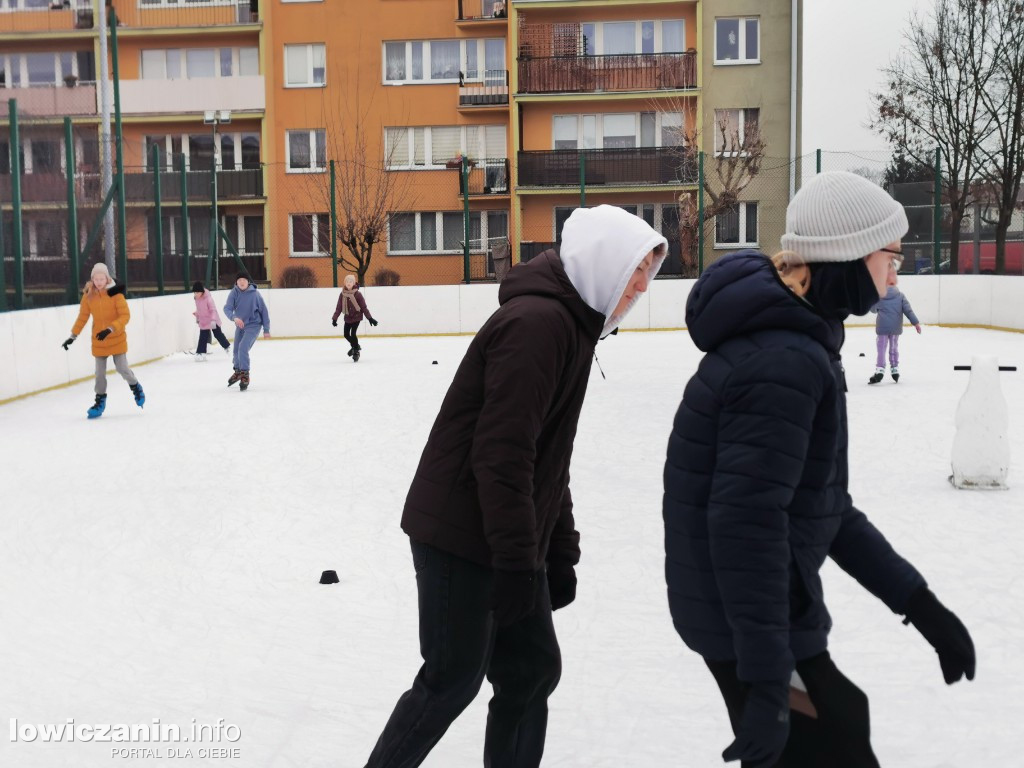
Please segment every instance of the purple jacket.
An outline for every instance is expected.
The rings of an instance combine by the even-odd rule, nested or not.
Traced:
[[[213,298],[209,290],[204,290],[203,295],[195,300],[197,309],[195,315],[198,323],[201,330],[209,330],[216,326],[221,325],[220,317]]]
[[[348,310],[344,314],[344,323],[349,324],[353,324],[362,321],[364,315],[371,320],[374,320],[370,312],[369,312],[364,298],[359,290],[357,285],[354,295],[355,307],[350,300]],[[344,291],[339,296],[335,312],[332,317],[332,321],[336,321],[343,311],[344,297]]]

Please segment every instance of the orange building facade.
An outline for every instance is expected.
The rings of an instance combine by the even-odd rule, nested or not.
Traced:
[[[336,167],[333,200],[340,231],[350,221],[379,223],[364,283],[411,285],[493,279],[496,254],[524,261],[560,240],[561,225],[574,207],[607,203],[624,206],[664,233],[674,248],[666,270],[679,269],[679,199],[697,190],[697,156],[710,134],[703,85],[709,66],[761,64],[757,16],[744,8],[751,0],[731,0],[737,17],[707,17],[701,0],[413,0],[249,0],[195,4],[177,0],[111,0],[117,17],[129,260],[144,261],[156,248],[153,168],[160,165],[162,242],[166,254],[209,254],[215,180],[222,255],[236,250],[256,279],[283,286],[304,266],[318,286],[332,285],[331,167]],[[62,118],[74,118],[76,172],[83,176],[84,218],[99,205],[96,177],[101,156],[98,9],[93,0],[0,0],[0,94],[28,108],[30,145],[21,147],[34,171],[64,173]],[[63,197],[52,193],[26,200],[25,217],[59,226]],[[354,269],[352,256],[339,244],[340,276]],[[30,253],[37,257],[44,248],[33,233]],[[5,205],[2,163],[0,159],[0,206]],[[183,189],[189,226],[183,227]]]

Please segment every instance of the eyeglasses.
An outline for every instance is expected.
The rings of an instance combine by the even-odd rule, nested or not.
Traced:
[[[904,261],[904,254],[902,251],[885,248],[880,248],[879,251],[891,254],[893,254],[893,258],[890,261],[892,267],[894,271],[899,272]]]

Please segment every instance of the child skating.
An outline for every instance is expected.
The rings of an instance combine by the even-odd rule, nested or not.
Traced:
[[[90,281],[85,285],[79,313],[70,336],[62,345],[66,351],[81,332],[91,315],[93,336],[92,353],[95,358],[95,403],[86,411],[89,419],[99,418],[105,410],[107,395],[107,384],[106,373],[108,357],[112,357],[117,371],[129,385],[137,405],[143,408],[145,400],[144,391],[127,363],[127,345],[126,326],[130,320],[130,311],[124,295],[124,287],[115,283],[104,263],[96,263],[92,269]]]
[[[352,357],[354,362],[358,362],[361,350],[357,336],[358,325],[365,316],[372,327],[379,323],[373,318],[359,289],[355,275],[349,274],[344,279],[344,286],[337,303],[336,310],[332,318],[332,326],[337,327],[339,316],[343,316],[343,333],[350,346],[348,356]]]
[[[227,382],[229,387],[238,381],[242,392],[248,388],[250,381],[250,349],[255,342],[262,326],[264,339],[270,339],[270,323],[269,312],[261,295],[246,273],[242,272],[237,275],[234,287],[231,290],[224,308],[225,314],[236,326],[233,355],[234,372]]]
[[[197,362],[205,361],[207,348],[212,334],[227,354],[229,343],[220,326],[220,317],[211,293],[205,287],[202,282],[197,281],[193,284],[192,289],[196,305],[196,310],[193,314],[200,329],[199,338],[195,358]]]
[[[899,338],[903,331],[903,317],[905,316],[915,328],[919,335],[922,331],[921,325],[908,300],[896,285],[890,285],[885,296],[872,307],[871,311],[877,314],[876,321],[877,349],[876,370],[869,380],[869,385],[881,382],[885,372],[887,346],[890,371],[893,381],[898,383],[900,377],[899,366]]]

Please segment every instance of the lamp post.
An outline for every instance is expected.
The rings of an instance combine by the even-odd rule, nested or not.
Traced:
[[[207,269],[207,284],[210,280],[213,271],[215,288],[219,288],[219,238],[218,195],[217,175],[221,162],[221,158],[217,138],[217,127],[221,124],[229,124],[231,120],[231,114],[229,110],[205,110],[204,115],[204,124],[212,125],[213,152],[212,165],[211,223],[210,258]]]

